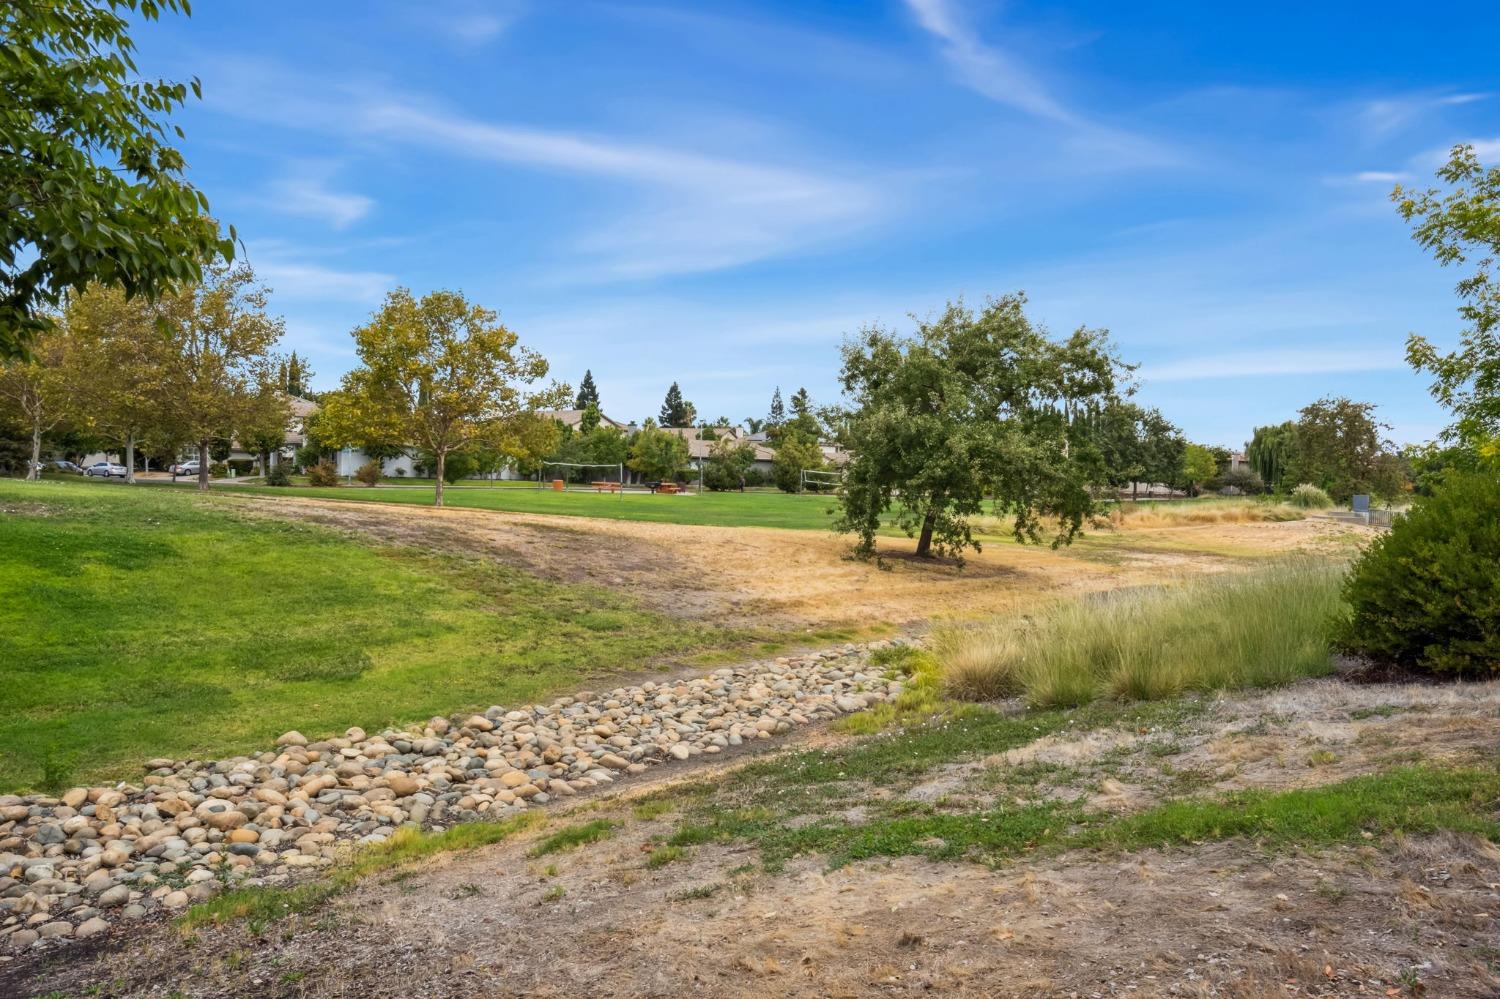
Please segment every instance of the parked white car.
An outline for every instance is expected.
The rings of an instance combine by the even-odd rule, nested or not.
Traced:
[[[106,461],[101,461],[89,466],[85,470],[86,475],[92,477],[96,476],[125,478],[127,473],[125,467],[122,465]]]

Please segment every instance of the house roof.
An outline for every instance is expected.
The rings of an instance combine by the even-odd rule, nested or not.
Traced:
[[[537,412],[539,416],[552,419],[562,423],[567,426],[576,428],[581,423],[586,411],[578,409],[560,409],[558,410],[542,410]],[[608,417],[601,413],[600,418],[602,424],[606,424],[621,430],[628,429],[626,424]]]
[[[292,416],[304,418],[317,412],[320,407],[317,402],[297,395],[286,395],[289,410]]]
[[[740,427],[712,427],[717,436],[714,440],[702,440],[698,438],[702,428],[692,427],[685,428],[661,427],[662,431],[682,437],[688,446],[689,457],[693,459],[704,459],[710,456],[712,448],[718,439],[728,438],[740,443],[750,443],[757,461],[771,461],[774,457],[774,450],[751,440]]]

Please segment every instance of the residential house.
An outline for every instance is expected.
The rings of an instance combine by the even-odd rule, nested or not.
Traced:
[[[748,443],[753,450],[754,458],[750,468],[770,477],[775,451],[765,444],[752,441],[743,428],[717,426],[712,428],[715,438],[711,440],[701,439],[702,429],[697,427],[681,428],[660,428],[665,432],[682,437],[687,445],[690,464],[696,471],[711,457],[712,449],[719,439],[728,438],[737,443]]]

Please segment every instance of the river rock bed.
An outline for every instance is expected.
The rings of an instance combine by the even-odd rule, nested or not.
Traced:
[[[294,731],[281,735],[274,750],[217,761],[149,760],[141,783],[73,788],[61,797],[0,795],[0,952],[47,946],[106,932],[114,925],[184,908],[227,888],[288,882],[304,869],[326,867],[357,844],[379,842],[405,823],[436,829],[456,823],[500,818],[642,772],[654,764],[718,753],[894,698],[903,686],[867,660],[882,642],[713,670],[702,677],[621,687],[603,694],[589,692],[512,710],[495,705],[481,714],[431,718],[420,731],[390,729],[373,735],[352,727],[341,737],[313,741]]]

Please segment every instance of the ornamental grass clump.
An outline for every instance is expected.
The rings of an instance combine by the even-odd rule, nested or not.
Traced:
[[[1333,505],[1333,499],[1322,489],[1307,482],[1294,487],[1289,497],[1289,502],[1294,506],[1305,509],[1327,509]]]
[[[983,699],[1020,694],[1033,707],[1076,706],[1099,698],[1162,699],[1188,692],[1280,685],[1330,671],[1330,631],[1344,612],[1339,592],[1339,566],[1298,560],[1239,575],[1204,578],[1096,595],[1056,605],[1032,622],[1013,621],[949,627],[939,631],[932,646],[943,666],[948,689],[954,696]]]

